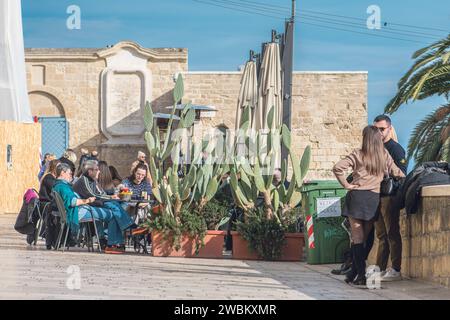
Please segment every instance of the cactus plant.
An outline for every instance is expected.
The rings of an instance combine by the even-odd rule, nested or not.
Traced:
[[[300,189],[304,178],[308,170],[311,154],[311,150],[309,146],[304,150],[300,162],[291,147],[291,132],[284,124],[283,127],[270,130],[267,136],[267,144],[257,143],[256,158],[255,156],[253,165],[249,159],[240,159],[240,162],[235,161],[230,170],[231,178],[231,185],[236,204],[243,209],[247,213],[255,209],[259,195],[261,194],[263,198],[263,205],[267,219],[274,218],[281,222],[282,216],[289,212],[299,204],[301,200],[301,196]],[[285,183],[287,180],[287,165],[286,161],[282,161],[281,166],[281,181],[277,186],[273,182],[273,176],[277,154],[275,153],[281,146],[282,142],[288,151],[290,161],[293,173],[291,177],[289,186],[286,191]],[[241,124],[241,128],[248,129],[248,110],[245,110]],[[273,107],[268,114],[268,127],[272,129],[274,109]],[[256,140],[260,142],[263,134],[261,131],[256,133]],[[265,161],[262,161],[261,154],[266,153]],[[266,172],[263,172],[261,165],[266,165]]]
[[[152,190],[154,196],[161,206],[162,214],[166,214],[174,218],[179,225],[180,216],[183,206],[189,206],[194,200],[200,210],[207,202],[213,198],[219,186],[221,177],[227,167],[220,163],[201,165],[201,153],[208,151],[214,154],[214,147],[209,144],[204,146],[201,142],[193,143],[191,153],[193,160],[188,171],[181,178],[178,173],[179,160],[178,156],[181,150],[182,134],[176,135],[173,130],[173,122],[177,105],[181,102],[184,92],[183,77],[179,74],[173,93],[174,104],[170,116],[165,141],[161,147],[159,128],[153,124],[154,117],[151,105],[147,102],[144,110],[145,138],[148,149],[150,153],[149,166],[152,183]],[[193,126],[195,119],[195,111],[189,103],[182,109],[176,132],[184,133],[187,129]],[[170,155],[174,155],[172,164],[165,170],[163,164]]]

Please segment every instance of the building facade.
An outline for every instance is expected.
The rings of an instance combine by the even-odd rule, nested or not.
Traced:
[[[234,129],[237,103],[242,72],[189,72],[188,67],[188,50],[181,48],[170,48],[156,49],[144,48],[133,42],[121,42],[111,47],[100,49],[26,49],[27,80],[32,114],[42,122],[43,153],[46,149],[61,150],[69,146],[77,151],[83,147],[100,152],[100,158],[117,167],[122,175],[126,176],[138,150],[146,151],[143,136],[144,128],[142,118],[142,111],[146,101],[152,102],[154,112],[168,113],[166,107],[173,104],[172,93],[176,76],[181,73],[185,83],[185,101],[190,101],[194,104],[213,105],[217,111],[207,117],[202,117],[197,125],[201,128],[211,128]],[[367,124],[367,72],[293,72],[292,143],[299,156],[307,145],[312,146],[312,157],[311,170],[306,178],[313,179],[332,179],[331,166],[344,155],[361,144],[361,129]]]

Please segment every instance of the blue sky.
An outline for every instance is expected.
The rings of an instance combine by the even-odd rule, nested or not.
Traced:
[[[235,71],[248,57],[249,48],[259,51],[262,42],[270,41],[270,29],[276,29],[282,33],[285,24],[282,19],[231,10],[190,0],[69,0],[22,0],[25,47],[104,47],[122,40],[133,40],[146,47],[184,47],[189,49],[189,67],[190,71],[211,70]],[[433,34],[426,38],[393,34],[389,36],[408,39],[419,42],[415,43],[329,29],[302,23],[306,22],[324,25],[324,16],[310,11],[365,19],[369,16],[366,12],[368,6],[377,5],[381,8],[381,21],[423,27],[434,27],[450,31],[450,3],[446,0],[419,1],[415,0],[345,0],[300,0],[297,8],[300,13],[309,15],[296,24],[294,70],[311,71],[369,71],[368,96],[369,120],[383,111],[385,105],[396,92],[396,83],[412,63],[411,56],[414,51],[446,35],[446,32],[398,26],[391,26],[396,29]],[[415,124],[427,114],[444,102],[444,98],[435,98],[405,106],[392,117],[402,145],[406,147],[409,135]],[[81,30],[70,30],[66,29],[67,7],[74,4],[81,8]],[[290,8],[291,0],[252,0],[259,3]],[[376,30],[363,29],[365,22],[351,19],[327,16],[334,19],[361,24],[360,33],[379,34]],[[279,13],[275,7],[270,11],[252,11],[279,17]],[[358,30],[347,26],[326,24],[336,28]],[[225,5],[223,0],[215,3]],[[243,10],[249,10],[242,7],[234,7]]]

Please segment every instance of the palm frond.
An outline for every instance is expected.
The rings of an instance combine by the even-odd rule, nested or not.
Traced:
[[[417,50],[412,57],[416,60],[412,66],[398,82],[398,92],[388,103],[385,108],[385,112],[391,114],[398,110],[401,105],[406,104],[410,101],[421,100],[433,95],[443,95],[448,96],[450,89],[450,34],[445,38],[440,40],[424,48]]]
[[[436,49],[439,49],[443,47],[449,47],[450,45],[450,33],[447,37],[437,41],[434,43],[426,47],[420,49],[415,52],[412,56],[413,60],[417,58],[426,52],[429,51]]]
[[[450,152],[450,140],[449,136],[450,130],[450,103],[436,109],[417,124],[412,133],[408,145],[408,159],[414,158],[416,166],[427,161],[440,161],[438,160],[448,161]]]
[[[450,162],[450,137],[447,137],[447,138],[443,144],[439,158],[443,161]]]

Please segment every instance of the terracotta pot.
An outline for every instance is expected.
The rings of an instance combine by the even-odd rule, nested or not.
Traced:
[[[151,209],[153,214],[158,214],[160,213],[162,208],[161,209],[161,205],[157,205],[155,206]]]
[[[280,261],[303,261],[303,253],[305,244],[304,235],[303,233],[285,233],[286,241],[286,245],[283,249],[282,255]]]
[[[177,252],[171,244],[171,240],[169,239],[165,240],[163,233],[153,231],[151,234],[152,240],[152,255],[158,257],[187,257],[192,256],[193,252],[195,248],[193,240],[187,236],[182,235],[180,241],[181,248]]]
[[[305,243],[304,240],[304,233],[285,233],[286,240],[286,244],[283,249],[281,259],[280,257],[279,261],[301,261],[303,258],[303,252]],[[249,248],[248,242],[236,231],[232,231],[233,247],[232,255],[233,259],[248,260],[262,260],[256,253],[251,251]]]
[[[187,235],[182,235],[180,242],[181,248],[177,252],[174,247],[170,247],[171,240],[165,241],[163,237],[163,233],[156,232],[152,232],[152,255],[160,257],[178,257],[201,258],[222,258],[223,256],[224,237],[226,233],[225,231],[208,230],[204,240],[205,246],[200,249],[197,255],[195,253],[195,240]]]
[[[198,255],[195,255],[195,244],[193,244],[193,249],[194,251],[191,257],[206,258],[223,258],[224,238],[227,232],[223,231],[208,230],[206,235],[204,239],[205,246],[200,249]]]
[[[248,243],[239,233],[235,231],[231,231],[232,239],[232,258],[234,259],[247,260],[261,260],[256,253],[251,251]]]

